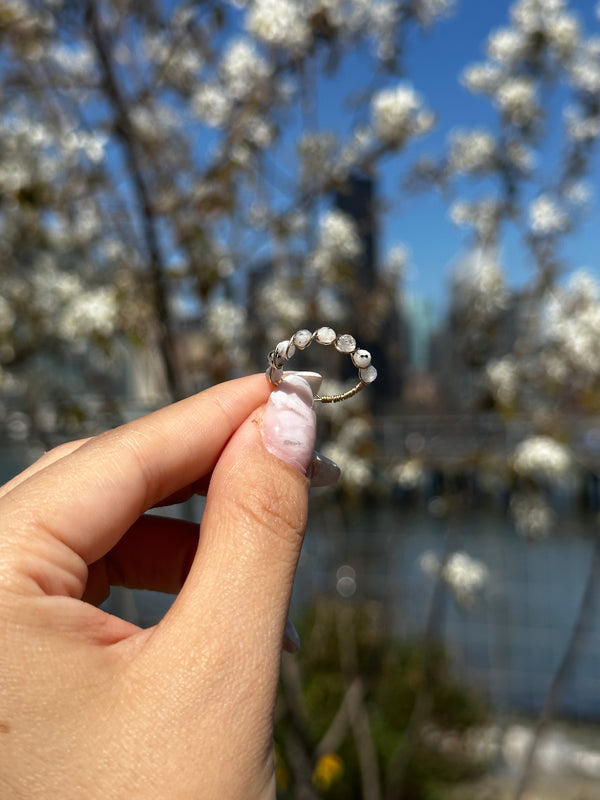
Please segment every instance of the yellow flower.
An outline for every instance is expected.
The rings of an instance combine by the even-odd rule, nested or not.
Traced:
[[[276,787],[278,791],[284,791],[288,789],[289,785],[289,773],[285,764],[276,746],[274,752]]]
[[[326,753],[319,758],[313,772],[312,781],[316,788],[320,790],[325,790],[340,779],[344,771],[342,759],[336,753]]]

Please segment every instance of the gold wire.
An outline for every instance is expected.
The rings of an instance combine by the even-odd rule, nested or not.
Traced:
[[[344,393],[336,395],[324,396],[314,395],[314,400],[324,403],[336,403],[350,398],[355,395],[367,385],[362,381],[351,389]]]

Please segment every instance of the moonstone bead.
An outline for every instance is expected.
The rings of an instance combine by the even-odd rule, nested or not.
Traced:
[[[303,349],[311,342],[312,336],[312,332],[306,329],[301,329],[294,334],[292,338],[293,342],[299,349]]]
[[[354,364],[356,366],[363,369],[369,367],[371,360],[371,355],[368,350],[362,349],[358,349],[353,352],[351,357]]]
[[[328,327],[322,327],[317,330],[316,335],[316,341],[323,345],[330,345],[335,341],[336,337],[336,333],[332,328]]]
[[[278,343],[275,349],[275,354],[280,358],[286,359],[290,358],[294,355],[295,351],[295,346],[290,344],[290,340],[285,340]]]
[[[271,383],[276,384],[280,382],[283,378],[283,369],[270,366],[266,371],[266,375],[268,379]]]
[[[347,334],[343,334],[338,336],[335,342],[335,347],[339,352],[344,353],[353,353],[356,348],[356,341],[353,336]]]
[[[366,384],[370,384],[376,379],[377,375],[377,370],[372,365],[364,369],[359,369],[359,376],[361,381]]]
[[[286,359],[283,355],[277,353],[274,349],[269,355],[269,361],[271,365],[277,368],[283,367]]]

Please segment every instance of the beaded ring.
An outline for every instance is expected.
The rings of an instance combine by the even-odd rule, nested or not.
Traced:
[[[311,345],[313,341],[325,346],[333,345],[338,352],[349,354],[353,363],[358,369],[359,383],[348,391],[341,394],[324,396],[315,395],[314,399],[323,403],[331,403],[340,402],[353,396],[377,378],[377,370],[371,364],[371,354],[367,350],[358,348],[355,338],[348,334],[337,335],[331,327],[321,327],[313,332],[303,328],[292,335],[290,339],[279,342],[273,351],[268,355],[269,365],[266,371],[266,376],[271,383],[276,386],[283,380],[284,374],[283,367],[286,361],[294,355],[296,348],[302,350]]]

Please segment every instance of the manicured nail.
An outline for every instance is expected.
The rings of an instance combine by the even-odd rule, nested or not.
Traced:
[[[298,633],[290,619],[288,618],[285,625],[283,641],[283,646],[286,651],[292,654],[297,653],[301,645],[300,638]]]
[[[290,374],[272,391],[268,400],[263,423],[263,440],[266,447],[271,453],[305,474],[311,462],[316,434],[316,417],[313,407],[313,395],[311,387],[305,379],[297,375]]]
[[[308,382],[312,389],[313,395],[317,394],[322,384],[323,378],[319,373],[308,371],[286,371],[282,373],[285,380],[289,376],[294,375],[302,377]]]
[[[341,472],[340,468],[336,463],[319,452],[315,451],[310,465],[308,471],[311,487],[315,488],[320,487],[331,486],[338,482]]]

